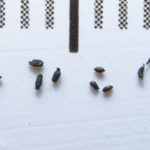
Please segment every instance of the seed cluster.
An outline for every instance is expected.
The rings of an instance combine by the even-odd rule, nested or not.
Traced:
[[[99,67],[94,68],[95,72],[99,74],[101,74],[105,72],[105,69],[103,67],[97,66]],[[90,84],[91,87],[97,91],[100,89],[98,85],[95,81],[91,81]],[[102,91],[105,93],[106,93],[110,92],[113,88],[113,86],[111,85],[107,85],[109,86],[104,87]]]
[[[30,23],[29,12],[29,0],[21,0],[21,28],[23,28],[28,29],[30,24],[29,21]]]
[[[127,28],[128,23],[127,19],[128,21],[128,15],[127,17],[128,13],[128,0],[119,0],[119,28],[122,29],[127,29],[128,27]]]
[[[94,16],[95,14],[95,27],[94,25],[95,29],[99,28],[102,29],[103,27],[103,0],[95,0],[95,4],[94,2],[95,7],[94,12],[95,10]]]
[[[54,27],[54,0],[46,0],[45,7],[46,7],[45,10],[45,17],[46,29],[50,29],[49,28],[53,29]]]
[[[5,24],[5,1],[4,0],[0,0],[0,29],[1,27],[2,29]]]
[[[30,65],[34,68],[32,69],[36,68],[40,68],[43,67],[44,63],[42,60],[38,59],[34,59],[31,61],[29,61],[29,65]],[[42,75],[41,73],[37,75],[35,83],[35,89],[40,90],[41,85],[42,87],[43,77],[43,73]],[[57,68],[52,77],[52,82],[56,83],[59,79],[61,75],[61,71],[60,68]]]
[[[143,27],[146,29],[149,29],[150,27],[150,1],[148,0],[144,0],[144,23]]]

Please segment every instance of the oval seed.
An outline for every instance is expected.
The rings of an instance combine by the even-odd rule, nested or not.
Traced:
[[[105,72],[105,69],[104,68],[99,66],[99,67],[94,68],[94,69],[97,73],[101,73]]]
[[[60,68],[56,68],[58,69],[54,72],[52,79],[53,82],[57,82],[59,79],[61,75],[61,73]]]
[[[35,85],[35,89],[39,90],[42,84],[43,76],[42,74],[38,74],[36,80]]]
[[[95,81],[91,81],[90,83],[91,87],[95,89],[95,90],[99,90],[99,86],[98,85]]]
[[[34,67],[42,67],[44,63],[42,60],[34,59],[31,61],[29,61],[29,64]]]
[[[104,86],[103,91],[104,93],[108,92],[113,89],[113,86],[111,85],[109,85],[105,87]]]
[[[138,77],[142,80],[143,80],[145,67],[145,64],[144,64],[139,68],[138,73]]]
[[[150,57],[146,63],[147,64],[149,64],[150,62]]]

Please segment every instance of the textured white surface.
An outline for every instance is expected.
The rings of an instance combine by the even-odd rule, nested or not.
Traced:
[[[18,0],[15,4],[8,0],[7,4],[6,22],[7,26],[0,31],[0,73],[3,77],[0,87],[0,150],[97,150],[150,150],[150,93],[150,69],[148,66],[145,71],[145,78],[143,82],[139,82],[137,78],[137,69],[147,60],[150,55],[149,49],[150,45],[149,41],[150,37],[149,31],[145,31],[142,27],[142,19],[143,2],[136,0],[129,1],[129,29],[121,32],[117,26],[118,4],[116,0],[105,0],[104,5],[105,16],[104,24],[105,28],[102,31],[93,29],[93,1],[80,0],[80,44],[79,53],[75,54],[68,53],[68,29],[69,1],[63,0],[56,0],[55,23],[55,30],[44,30],[44,0],[31,0],[31,26],[29,30],[19,30],[19,5]],[[44,75],[44,83],[39,94],[34,89],[34,84],[37,73],[32,70],[28,65],[28,61],[34,58],[39,58],[44,60],[45,64],[42,71]],[[106,85],[110,84],[114,85],[114,89],[112,93],[109,97],[104,96],[101,90],[98,95],[94,93],[88,85],[91,80],[97,81],[101,89]],[[51,81],[51,77],[56,67],[60,67],[62,71],[62,76],[58,86],[54,87]],[[98,65],[103,66],[107,71],[101,79],[94,73],[93,68]]]

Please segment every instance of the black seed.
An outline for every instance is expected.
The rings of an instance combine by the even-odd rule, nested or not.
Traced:
[[[42,67],[44,63],[42,60],[34,59],[28,63],[30,64],[30,65],[34,67]]]
[[[146,63],[147,64],[149,64],[150,62],[150,57]]]
[[[104,93],[108,92],[113,89],[113,86],[111,85],[109,85],[105,87],[104,86],[103,91]]]
[[[42,74],[38,74],[38,75],[36,79],[35,85],[35,89],[39,90],[42,84],[43,76]]]
[[[56,68],[58,69],[54,72],[52,79],[53,82],[57,82],[59,79],[61,75],[61,73],[60,68]]]
[[[144,74],[145,65],[144,64],[139,68],[138,73],[138,77],[142,80],[143,80]]]
[[[95,90],[99,90],[99,87],[95,81],[91,81],[90,83],[91,87],[95,89]]]
[[[94,69],[97,73],[101,73],[105,72],[105,69],[103,67],[97,67]]]

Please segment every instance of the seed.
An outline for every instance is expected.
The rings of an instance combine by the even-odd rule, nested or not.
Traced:
[[[99,66],[99,67],[94,68],[94,69],[97,73],[101,73],[105,72],[105,69],[104,68]]]
[[[145,64],[144,64],[139,68],[138,73],[138,77],[142,80],[143,80],[145,67]]]
[[[150,62],[150,57],[146,63],[147,64],[149,64]]]
[[[35,89],[39,90],[42,84],[43,76],[42,74],[38,74],[38,75],[36,79],[35,85]]]
[[[0,80],[2,77],[3,76],[0,76]]]
[[[99,86],[98,85],[95,81],[91,81],[90,83],[91,87],[95,89],[95,90],[99,90]]]
[[[104,93],[108,92],[113,89],[113,86],[111,85],[109,85],[105,87],[104,86],[103,91]]]
[[[34,67],[42,67],[44,63],[42,60],[34,59],[31,61],[29,61],[29,64]]]
[[[57,82],[59,79],[61,75],[61,73],[60,68],[57,68],[53,75],[52,80],[53,82]]]

